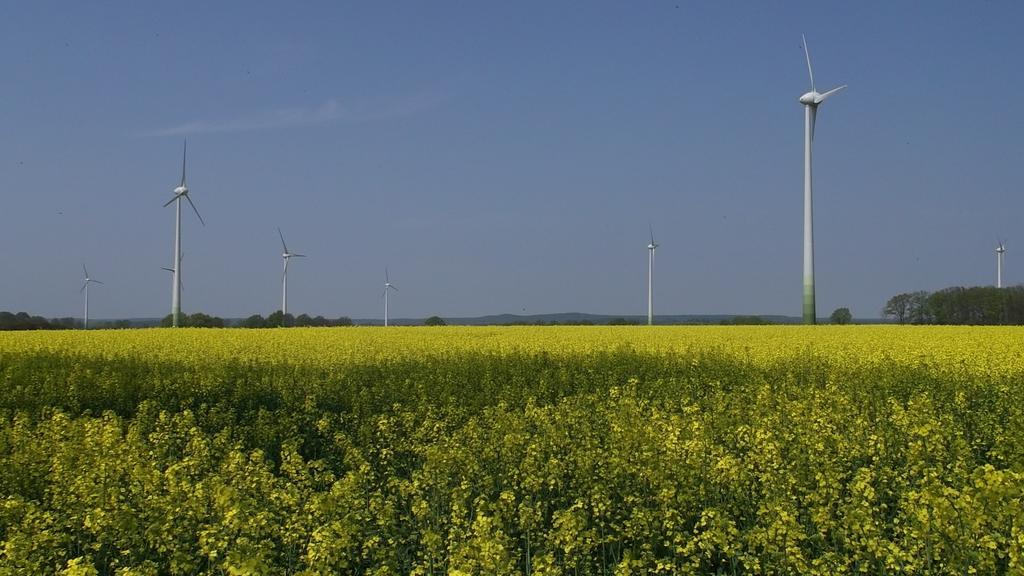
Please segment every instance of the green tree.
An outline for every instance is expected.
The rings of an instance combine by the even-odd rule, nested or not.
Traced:
[[[446,324],[445,320],[440,317],[435,315],[427,318],[423,321],[425,326],[445,326]]]
[[[224,321],[222,318],[208,315],[204,313],[199,312],[189,316],[185,322],[186,326],[208,328],[224,328]]]
[[[909,316],[911,301],[911,294],[905,293],[901,293],[890,298],[882,309],[882,314],[884,318],[892,319],[899,324],[904,324],[909,320]]]
[[[279,327],[292,325],[292,319],[290,314],[287,315],[283,314],[281,310],[277,310],[268,316],[266,321],[267,327]]]
[[[254,314],[245,319],[241,322],[240,326],[244,328],[263,328],[267,327],[267,320],[258,314]]]
[[[841,307],[833,311],[830,317],[830,323],[835,324],[843,325],[851,323],[853,318],[849,308]]]
[[[934,314],[930,305],[929,297],[929,293],[925,291],[917,291],[909,294],[908,317],[908,321],[913,324],[925,324],[934,323]]]
[[[162,318],[160,325],[162,327],[173,327],[173,314],[169,314]],[[182,312],[180,319],[180,327],[188,327],[188,315],[183,313]]]

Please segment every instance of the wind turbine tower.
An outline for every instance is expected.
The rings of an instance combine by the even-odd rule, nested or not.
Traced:
[[[174,196],[163,207],[167,207],[174,202],[176,215],[174,252],[172,272],[173,272],[172,291],[172,327],[180,326],[181,303],[181,262],[182,258],[181,243],[181,203],[182,199],[186,200],[192,208],[204,227],[205,223],[189,195],[189,190],[186,183],[186,168],[187,140],[183,148],[182,174],[181,181],[178,187],[174,189]]]
[[[650,227],[650,242],[647,247],[649,254],[648,285],[648,302],[647,325],[653,325],[653,277],[654,257],[655,249],[659,246],[655,242],[653,234],[653,227]]]
[[[88,329],[89,311],[89,284],[91,283],[104,284],[102,282],[91,278],[84,264],[83,263],[84,282],[80,290],[80,293],[84,293],[84,308],[83,329]]]
[[[1005,243],[1001,240],[999,240],[996,248],[997,258],[997,288],[1003,288],[1003,273],[1004,255],[1006,251]]]
[[[288,264],[291,257],[307,257],[304,254],[292,253],[288,250],[280,228],[278,227],[279,236],[281,240],[283,251],[282,255],[283,261],[283,282],[282,287],[283,291],[282,298],[282,317],[287,315],[287,280]]]
[[[165,267],[161,267],[161,269],[169,272],[172,274],[172,278],[173,280],[174,269],[172,268]],[[182,252],[181,258],[183,262],[183,260],[184,254]],[[183,284],[182,286],[182,292],[183,290]]]
[[[398,290],[389,280],[388,271],[386,267],[385,272],[385,280],[383,293],[384,303],[384,325],[385,327],[389,325],[388,314],[389,308],[388,291],[393,290],[397,292]]]
[[[814,275],[812,184],[812,145],[818,106],[833,94],[845,88],[846,84],[819,94],[816,89],[806,39],[802,36],[804,49],[810,78],[811,90],[800,97],[799,102],[805,106],[805,130],[804,179],[804,233],[803,256],[803,324],[815,324],[816,318]]]

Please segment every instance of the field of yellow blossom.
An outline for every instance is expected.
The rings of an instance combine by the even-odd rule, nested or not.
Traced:
[[[1024,328],[872,326],[557,327],[322,328],[254,330],[204,329],[0,333],[0,575],[315,574],[1024,574]]]

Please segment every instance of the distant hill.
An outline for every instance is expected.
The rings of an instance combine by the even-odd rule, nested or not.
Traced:
[[[606,325],[615,320],[624,320],[630,323],[646,324],[646,315],[616,315],[570,312],[568,313],[538,314],[523,315],[519,314],[502,314],[471,317],[442,317],[448,325],[480,326],[493,325],[583,324]],[[803,320],[797,316],[771,315],[699,314],[684,314],[680,315],[660,315],[655,317],[655,325],[715,325],[734,322],[743,323],[757,317],[766,323],[775,324],[799,324]],[[160,325],[161,318],[131,318],[125,320],[133,327],[155,327]],[[423,324],[424,318],[389,318],[389,324],[400,326],[418,326]],[[384,324],[381,318],[352,319],[356,325],[374,326]],[[861,324],[882,323],[880,319],[855,319],[854,323]],[[244,319],[238,318],[226,318],[225,322],[230,326],[239,324]],[[118,321],[110,319],[95,319],[97,325]],[[818,321],[823,324],[829,323],[827,318],[822,318]]]
[[[490,315],[475,317],[442,317],[448,325],[464,325],[471,326],[488,325],[581,324],[605,325],[614,320],[625,320],[632,323],[646,324],[646,315],[616,315],[594,314],[570,312],[570,313],[537,314],[529,315],[508,314]],[[655,325],[701,324],[719,324],[723,321],[731,321],[737,318],[752,318],[748,315],[714,314],[710,315],[663,315],[655,317]],[[757,316],[767,323],[782,324],[795,324],[801,321],[801,317],[776,315],[761,315]],[[400,325],[421,325],[424,319],[397,318],[389,320],[389,324]],[[380,325],[384,322],[380,319],[353,319],[355,323],[361,325]]]

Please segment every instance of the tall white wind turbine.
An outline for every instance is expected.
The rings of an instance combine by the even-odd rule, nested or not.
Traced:
[[[182,199],[186,200],[192,208],[204,227],[205,223],[189,195],[189,190],[186,183],[186,168],[187,140],[183,148],[182,176],[179,186],[174,189],[174,196],[163,206],[166,207],[175,202],[176,219],[174,251],[172,273],[173,271],[172,292],[172,327],[180,326],[181,303],[181,262],[182,258],[181,243],[181,203]]]
[[[997,288],[1003,288],[1003,270],[1004,256],[1006,249],[1004,241],[998,240],[996,251],[997,255]]]
[[[814,277],[812,188],[812,147],[817,109],[827,98],[846,87],[846,84],[821,93],[817,92],[814,82],[813,73],[806,40],[802,35],[804,49],[810,78],[811,90],[800,97],[799,102],[805,106],[805,143],[804,166],[804,234],[803,257],[803,323],[814,324],[816,320]]]
[[[653,234],[653,227],[650,225],[650,242],[647,247],[649,254],[648,285],[648,302],[647,325],[653,325],[653,277],[654,257],[655,249],[659,246],[655,242]]]
[[[287,314],[287,282],[288,264],[291,257],[307,257],[303,254],[291,253],[288,249],[279,226],[277,229],[282,243],[283,273],[282,287],[283,291],[282,298],[282,317]]]
[[[80,290],[80,293],[84,293],[84,308],[83,329],[88,329],[89,311],[89,283],[103,284],[103,282],[91,278],[84,263],[83,264],[84,282]]]
[[[389,322],[388,310],[389,303],[388,296],[389,298],[388,290],[393,290],[397,292],[398,290],[389,280],[388,270],[386,267],[385,272],[385,280],[383,293],[384,303],[384,327],[388,326]]]

